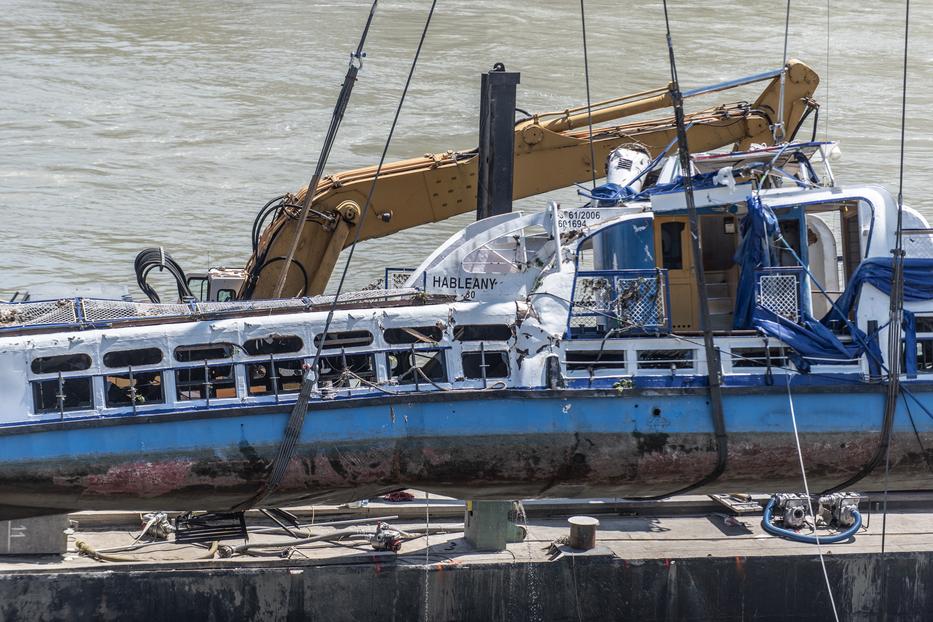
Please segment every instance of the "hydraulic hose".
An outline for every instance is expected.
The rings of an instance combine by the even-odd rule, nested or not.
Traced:
[[[762,520],[762,527],[769,533],[776,536],[799,542],[810,544],[833,544],[848,540],[854,536],[862,526],[862,519],[860,513],[856,510],[853,512],[855,520],[854,524],[845,531],[832,535],[819,537],[810,535],[799,534],[791,530],[777,527],[772,524],[772,513],[776,501],[773,497],[765,508]]]

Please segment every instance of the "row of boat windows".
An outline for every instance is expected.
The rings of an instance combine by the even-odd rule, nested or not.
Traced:
[[[247,340],[241,347],[248,356],[264,356],[299,353],[304,349],[304,339],[295,335],[274,336]],[[89,369],[92,364],[91,356],[83,353],[36,357],[31,363],[32,373],[39,374],[77,372]],[[160,348],[150,348],[111,351],[104,354],[103,363],[106,368],[126,368],[161,364],[164,355]],[[232,358],[239,346],[231,343],[181,345],[174,350],[174,360],[184,363]],[[383,330],[384,340],[391,345],[404,345],[420,343],[437,343],[443,339],[443,329],[438,326],[421,326],[419,327],[391,328]],[[373,344],[374,334],[366,330],[327,333],[325,340],[320,334],[313,338],[315,348],[324,350],[341,348],[364,347]],[[458,341],[507,341],[513,334],[508,325],[461,325],[454,328],[454,339]]]
[[[143,371],[103,375],[105,407],[131,407],[166,403],[165,374],[174,374],[175,402],[238,398],[234,364],[206,365],[171,370]],[[389,381],[400,386],[450,382],[445,349],[430,350],[401,350],[384,353]],[[32,382],[34,413],[41,413],[89,410],[94,408],[93,377],[60,377]],[[244,363],[248,396],[258,397],[299,393],[305,371],[305,358]],[[320,357],[317,368],[319,387],[351,389],[374,384],[378,381],[375,354],[359,353]],[[503,351],[462,352],[462,370],[465,379],[503,379],[509,376],[508,352]]]

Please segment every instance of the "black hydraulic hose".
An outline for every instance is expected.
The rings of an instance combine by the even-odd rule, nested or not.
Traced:
[[[187,282],[187,278],[181,266],[160,247],[145,249],[138,254],[134,263],[134,267],[138,286],[152,303],[161,303],[159,295],[147,282],[148,275],[152,270],[157,268],[161,271],[166,270],[175,278],[179,299],[183,300],[193,296]]]

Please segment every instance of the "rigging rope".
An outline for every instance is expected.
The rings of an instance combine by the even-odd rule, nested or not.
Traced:
[[[803,458],[795,412],[791,389],[791,374],[785,375],[789,408],[801,472],[810,516],[814,517],[814,532],[816,527],[815,520],[816,515],[813,511],[812,500],[810,494]],[[819,536],[814,533],[815,544],[817,548],[823,574],[829,597],[835,621],[839,622],[839,617],[827,571]]]
[[[778,117],[774,125],[773,132],[774,143],[777,144],[785,140],[784,116],[785,83],[786,79],[787,53],[789,34],[790,0],[787,0],[786,9],[783,51],[780,79],[778,110]]]
[[[830,123],[829,107],[830,101],[830,17],[831,13],[830,8],[830,4],[831,0],[826,0],[826,74],[825,87],[826,91],[825,102],[825,111],[824,140],[829,141]]]
[[[429,12],[424,25],[390,129],[365,202],[361,210],[355,236],[349,250],[333,300],[330,306],[313,360],[305,376],[298,399],[290,415],[282,442],[273,460],[271,474],[254,496],[240,505],[235,509],[244,509],[261,504],[279,485],[291,458],[305,419],[309,400],[316,384],[317,369],[330,325],[341,295],[355,249],[360,239],[364,223],[394,135],[402,108],[408,93],[421,51],[436,8],[437,0],[432,0]]]
[[[588,136],[591,162],[590,160],[593,188],[595,188],[597,176],[596,171],[595,151],[593,140],[593,130],[592,111],[590,87],[586,30],[585,7],[584,8],[585,0],[580,0],[580,9],[582,30],[583,48],[586,91],[588,122]]]

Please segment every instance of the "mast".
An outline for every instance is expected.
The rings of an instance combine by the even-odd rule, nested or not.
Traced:
[[[707,367],[711,414],[717,445],[717,463],[714,469],[701,480],[672,494],[682,493],[714,481],[725,470],[728,454],[728,439],[725,426],[721,384],[721,366],[719,354],[715,346],[712,332],[704,268],[702,261],[702,245],[691,175],[692,169],[683,111],[683,97],[679,85],[668,15],[667,4],[665,0],[664,8],[667,42],[671,75],[670,92],[676,125],[679,159],[690,228],[694,270],[697,285],[701,328],[703,336]]]

